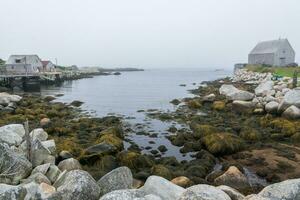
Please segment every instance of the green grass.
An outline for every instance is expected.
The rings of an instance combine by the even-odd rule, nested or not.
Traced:
[[[293,77],[294,71],[297,70],[299,71],[298,77],[300,77],[300,67],[271,67],[260,65],[246,65],[248,66],[244,67],[250,71],[258,72],[263,73],[271,72],[274,75],[282,76]]]

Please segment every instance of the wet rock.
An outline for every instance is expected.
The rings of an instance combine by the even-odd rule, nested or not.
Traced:
[[[112,153],[116,151],[116,147],[115,147],[112,145],[108,144],[104,142],[101,143],[90,147],[85,150],[85,155],[95,155],[93,154],[100,155],[104,155]]]
[[[252,100],[254,98],[254,94],[251,93],[246,91],[240,90],[236,88],[232,85],[229,85],[225,84],[220,87],[219,91],[221,95],[225,95],[229,100],[238,100],[245,101]]]
[[[296,119],[300,118],[300,109],[297,107],[293,105],[289,107],[283,112],[282,116],[283,116],[290,119]]]
[[[245,196],[235,189],[228,186],[222,185],[217,187],[219,189],[220,189],[226,193],[231,199],[232,200],[242,200],[246,197]]]
[[[158,148],[159,151],[162,152],[166,152],[167,150],[166,146],[164,145],[160,145]]]
[[[18,124],[12,124],[8,125],[0,127],[0,142],[5,143],[11,146],[13,145],[17,146],[20,145],[25,134],[25,130],[23,126],[24,125]]]
[[[154,149],[150,151],[153,155],[155,155],[159,153],[157,150]]]
[[[281,182],[273,184],[266,187],[258,194],[261,197],[269,199],[276,199],[293,200],[300,199],[300,179],[292,179]]]
[[[170,103],[174,104],[175,105],[179,105],[181,103],[180,100],[176,99],[173,99]]]
[[[9,148],[9,146],[5,144],[0,144],[0,160],[1,166],[0,179],[0,183],[13,184],[18,184],[20,180],[26,178],[30,173],[32,168],[32,164],[30,163],[24,155],[16,153],[16,152]]]
[[[20,186],[15,186],[3,184],[0,184],[0,199],[3,200],[23,200],[25,198],[26,194],[27,193],[25,189]]]
[[[132,174],[129,168],[127,167],[120,167],[116,169],[115,169],[102,177],[97,183],[101,190],[101,195],[103,195],[116,190],[127,189],[131,189],[133,185],[133,179]]]
[[[48,139],[48,135],[47,132],[44,131],[44,129],[40,128],[36,129],[34,129],[34,130],[30,132],[30,136],[32,140],[39,139],[41,141],[45,141]]]
[[[101,197],[100,200],[135,200],[133,199],[142,200],[147,200],[144,197],[146,196],[145,192],[141,191],[142,190],[132,189],[126,189],[124,190],[119,190],[111,192]]]
[[[255,104],[254,106],[253,102],[247,101],[241,101],[235,100],[237,101],[233,101],[232,105],[234,110],[238,112],[242,112],[240,113],[247,112],[252,112],[253,108],[254,110]]]
[[[278,108],[279,112],[283,112],[285,110],[290,106],[293,105],[297,107],[300,107],[300,88],[296,88],[296,89],[291,90],[286,93]]]
[[[178,200],[185,200],[189,199],[202,200],[231,200],[231,198],[224,192],[222,190],[212,186],[203,184],[199,184],[201,185],[197,185],[187,188],[186,190],[180,197]]]
[[[172,200],[177,199],[181,196],[184,191],[185,193],[185,189],[172,183],[161,177],[155,176],[150,176],[145,183],[145,184],[140,190],[145,192],[147,194],[152,194],[157,196],[164,200]]]
[[[273,88],[274,82],[272,81],[265,81],[261,83],[255,88],[255,94],[258,96],[266,96]]]
[[[265,105],[265,108],[266,112],[274,114],[275,112],[276,114],[278,109],[279,103],[275,101],[272,101],[268,103]]]
[[[233,166],[231,166],[225,173],[215,179],[214,182],[217,185],[224,185],[229,186],[238,190],[246,190],[250,188],[250,184],[248,182],[247,178],[237,167]]]
[[[179,186],[184,188],[189,187],[191,186],[193,182],[188,178],[184,176],[179,176],[181,177],[177,177],[171,180],[171,182]]]
[[[68,158],[70,159],[66,159],[62,161],[58,164],[58,168],[62,171],[66,170],[67,171],[75,170],[78,169],[82,169],[81,164],[78,162],[79,161],[73,158]]]
[[[88,200],[99,199],[100,195],[100,189],[96,182],[87,172],[80,170],[73,170],[69,172],[68,172],[61,176],[59,178],[54,184],[53,186],[57,188],[57,192],[50,196],[50,199],[56,199],[54,198],[60,199],[58,198],[65,200]]]
[[[83,103],[83,102],[76,100],[74,101],[72,101],[70,105],[77,107],[80,107]]]

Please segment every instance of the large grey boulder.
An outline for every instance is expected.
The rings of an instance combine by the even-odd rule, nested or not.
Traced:
[[[0,199],[3,200],[24,200],[25,197],[27,192],[26,191],[25,189],[20,186],[15,186],[4,184],[0,184]]]
[[[101,197],[100,200],[145,200],[144,196],[145,197],[146,196],[145,192],[144,192],[140,190],[134,189],[125,189],[123,190],[119,190],[113,191]]]
[[[300,118],[300,109],[297,107],[293,105],[289,107],[283,112],[282,116],[287,117],[285,118],[296,119]]]
[[[185,193],[185,189],[181,187],[176,185],[169,181],[161,177],[157,176],[149,176],[144,185],[140,190],[144,191],[147,194],[153,194],[159,197],[164,200],[172,200],[177,199],[181,196],[184,191]]]
[[[11,146],[13,145],[17,146],[21,144],[22,141],[25,134],[25,130],[23,126],[24,125],[18,124],[12,124],[8,125],[0,127],[0,142],[5,143],[6,143]]]
[[[245,101],[252,100],[254,98],[254,94],[247,91],[240,90],[236,88],[232,85],[225,84],[221,86],[219,90],[220,94],[224,95],[230,100],[238,100]]]
[[[296,89],[291,90],[286,93],[283,99],[280,103],[278,110],[281,112],[282,112],[288,108],[289,106],[293,105],[297,107],[300,107],[300,88],[296,88]]]
[[[17,184],[21,181],[20,180],[25,178],[30,174],[32,167],[32,165],[27,159],[24,155],[17,153],[11,149],[10,148],[7,144],[1,144],[0,142],[0,183],[13,184]]]
[[[30,136],[32,140],[39,139],[41,141],[45,141],[48,139],[48,135],[47,132],[43,131],[45,130],[41,128],[36,128],[38,129],[35,129],[30,132]]]
[[[260,196],[266,198],[280,200],[278,199],[291,200],[296,200],[300,199],[300,179],[290,179],[292,180],[287,180],[282,182],[273,184],[266,187],[258,194]]]
[[[43,141],[41,142],[43,146],[49,150],[51,154],[51,155],[55,155],[56,153],[56,145],[54,140],[52,139],[53,140],[49,140]]]
[[[66,159],[62,161],[58,164],[58,168],[62,171],[66,170],[69,171],[78,169],[82,169],[82,167],[78,160],[77,160],[73,158],[68,158],[70,159]]]
[[[23,98],[17,95],[11,95],[5,92],[2,93],[0,93],[0,105],[2,105],[6,106],[10,103],[13,102],[17,102],[21,100]]]
[[[268,103],[265,105],[265,108],[266,112],[271,113],[277,113],[278,108],[279,104],[278,102],[272,101]]]
[[[198,185],[197,185],[187,188],[186,190],[180,197],[178,200],[231,200],[231,198],[223,191],[213,186],[202,184]]]
[[[56,187],[57,192],[50,196],[49,198],[52,199],[74,200],[98,200],[100,196],[100,189],[96,182],[91,176],[88,172],[80,170],[73,170],[71,171],[66,173],[58,178],[58,180],[54,183],[54,187]]]
[[[255,88],[255,94],[258,96],[266,96],[267,94],[271,94],[270,93],[273,88],[274,82],[272,81],[265,81],[261,83]]]
[[[220,189],[226,193],[231,199],[232,200],[242,200],[246,197],[245,196],[235,189],[228,186],[222,185],[217,187],[219,189]]]
[[[43,144],[39,139],[35,139],[32,143],[31,149],[32,157],[32,163],[34,167],[38,166],[39,165],[47,163],[44,161],[49,157],[47,156],[51,155],[51,151],[46,147]]]
[[[45,196],[42,191],[38,184],[35,182],[32,182],[22,185],[22,189],[23,188],[25,189],[27,194],[26,195],[24,200],[41,200],[45,199]]]
[[[131,171],[128,167],[120,167],[118,168],[113,170],[107,174],[102,177],[97,183],[101,190],[101,195],[103,195],[110,192],[115,190],[128,189],[132,189],[133,181],[133,177]]]

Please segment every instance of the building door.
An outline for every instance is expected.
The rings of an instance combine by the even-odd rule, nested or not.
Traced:
[[[285,66],[286,64],[286,58],[280,58],[280,66]]]

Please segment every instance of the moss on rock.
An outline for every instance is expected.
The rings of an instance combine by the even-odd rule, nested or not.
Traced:
[[[151,169],[151,174],[154,175],[160,176],[165,178],[169,180],[173,179],[172,178],[172,174],[170,170],[166,167],[163,165],[154,165]]]
[[[221,101],[215,101],[212,106],[213,109],[219,111],[220,111],[224,110],[226,105],[225,102]]]
[[[244,141],[239,137],[233,134],[229,133],[213,133],[215,134],[208,135],[203,138],[204,145],[205,145],[209,152],[210,152],[213,154],[223,155],[224,154],[229,154],[237,152],[243,149],[244,147]]]

